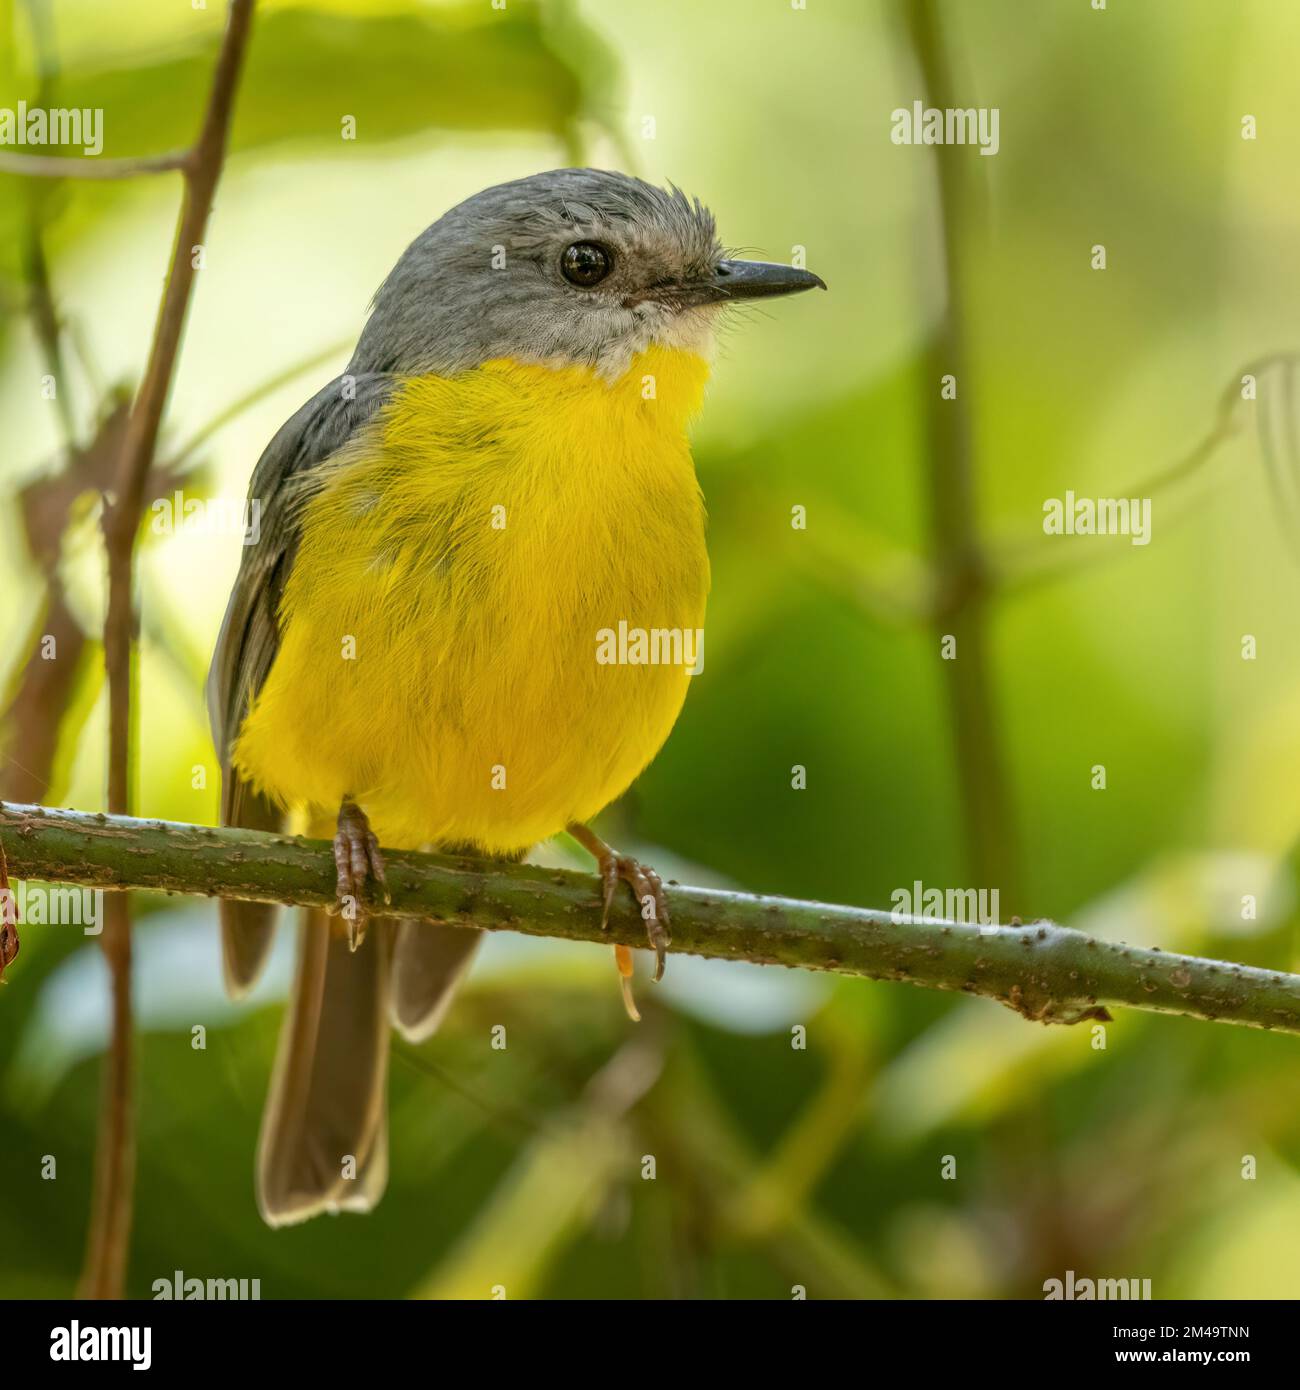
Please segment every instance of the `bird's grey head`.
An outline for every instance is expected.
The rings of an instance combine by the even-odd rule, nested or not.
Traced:
[[[552,365],[586,364],[610,380],[625,372],[634,354],[655,343],[706,352],[717,312],[730,302],[824,286],[818,277],[793,267],[725,259],[709,210],[676,189],[665,191],[621,173],[565,168],[486,189],[450,210],[412,242],[380,289],[348,372],[454,373],[500,357]]]

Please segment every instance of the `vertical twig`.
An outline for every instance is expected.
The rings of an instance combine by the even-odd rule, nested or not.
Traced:
[[[104,526],[108,572],[108,598],[104,640],[109,705],[108,810],[113,813],[130,813],[133,781],[134,547],[162,417],[168,396],[193,283],[193,249],[202,243],[213,195],[223,165],[236,85],[250,30],[253,0],[232,0],[199,140],[183,163],[184,192],[171,259],[148,361],[127,429],[112,499],[105,511]],[[91,1219],[80,1292],[89,1298],[120,1297],[123,1292],[132,1213],[134,1149],[130,922],[126,895],[112,895],[107,905],[101,940],[112,980],[112,1031],[102,1094]]]
[[[935,146],[947,297],[943,317],[930,351],[928,368],[929,496],[932,557],[940,588],[934,629],[939,640],[949,634],[956,638],[956,659],[942,662],[952,718],[959,797],[970,871],[979,885],[999,889],[1006,912],[1023,911],[1016,831],[991,682],[987,619],[990,590],[988,565],[979,540],[974,491],[959,236],[967,221],[966,191],[958,161],[970,153],[963,147]],[[904,6],[911,42],[921,69],[927,105],[943,109],[958,105],[939,36],[933,0],[914,0]],[[959,382],[955,400],[939,397],[939,379],[949,373]]]
[[[70,449],[76,445],[76,426],[62,348],[62,332],[54,302],[39,213],[35,206],[39,195],[29,192],[28,223],[25,233],[24,266],[28,290],[28,312],[46,360],[47,369],[54,378],[57,408],[65,444]]]
[[[75,414],[72,407],[62,348],[62,328],[55,305],[44,244],[43,216],[49,197],[49,189],[28,187],[22,192],[26,202],[26,226],[24,230],[23,266],[27,289],[27,312],[55,382],[56,404],[66,445],[70,450],[76,446]],[[39,78],[34,105],[49,106],[60,76],[60,67],[49,6],[38,0],[28,0],[29,19],[37,53]]]

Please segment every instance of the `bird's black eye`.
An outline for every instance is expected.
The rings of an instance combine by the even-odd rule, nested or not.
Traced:
[[[564,276],[570,283],[582,287],[594,286],[610,273],[613,263],[612,257],[605,247],[593,242],[577,242],[566,248],[561,259],[561,269]]]

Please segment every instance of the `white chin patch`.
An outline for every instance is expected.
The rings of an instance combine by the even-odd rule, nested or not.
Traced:
[[[711,305],[676,311],[648,303],[640,308],[630,329],[615,337],[600,354],[596,366],[598,374],[607,381],[616,381],[626,373],[634,356],[652,346],[657,346],[694,353],[711,362],[716,346],[715,325],[721,305]]]
[[[666,347],[695,352],[707,359],[712,357],[716,339],[715,328],[718,315],[724,306],[720,304],[715,304],[666,313],[661,327],[651,340]]]

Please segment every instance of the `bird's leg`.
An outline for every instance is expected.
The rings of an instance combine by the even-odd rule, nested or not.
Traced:
[[[584,825],[572,823],[566,829],[595,858],[602,883],[603,908],[602,929],[607,929],[610,910],[620,880],[628,884],[636,897],[646,927],[649,944],[656,954],[655,981],[662,979],[665,966],[666,947],[670,942],[668,904],[661,878],[656,872],[633,858],[615,851]],[[631,955],[627,947],[615,946],[615,952],[623,988],[624,1001],[630,1017],[635,1020],[639,1017],[631,996]]]
[[[390,901],[385,874],[385,869],[377,838],[372,832],[366,815],[354,801],[345,796],[339,811],[333,849],[337,875],[338,909],[346,920],[349,946],[354,952],[364,939],[366,915],[362,897],[367,880],[373,878],[382,889],[385,903]]]

